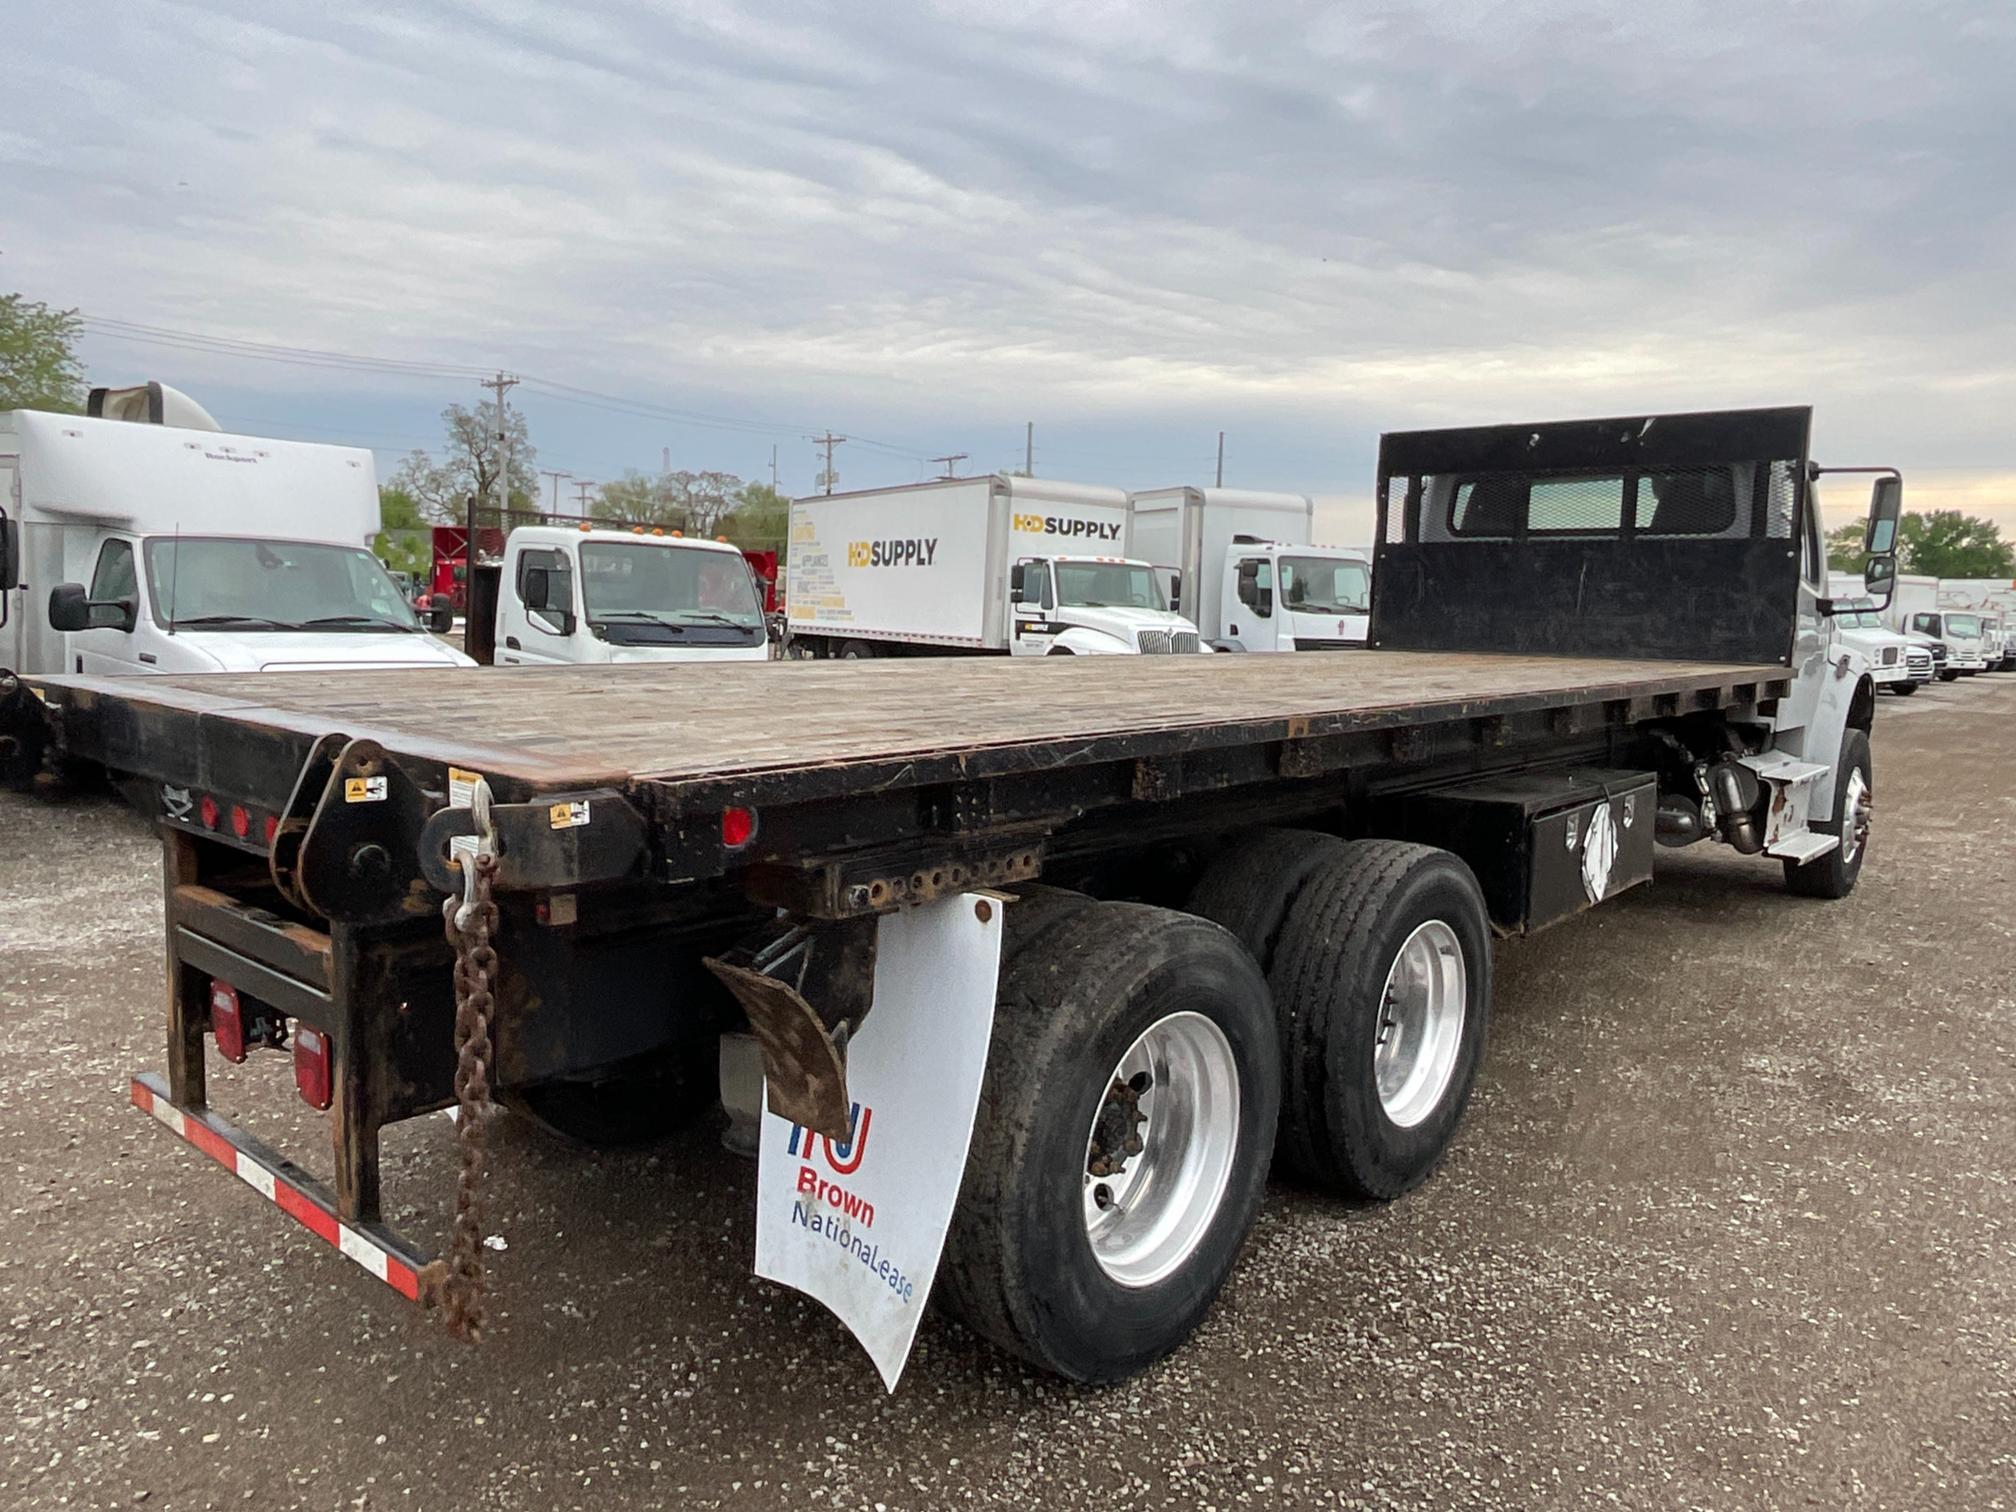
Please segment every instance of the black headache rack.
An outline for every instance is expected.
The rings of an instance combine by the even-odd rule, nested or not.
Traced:
[[[1370,645],[1374,648],[1790,663],[1796,626],[1802,529],[1808,498],[1809,407],[1789,407],[1388,433],[1381,442]]]

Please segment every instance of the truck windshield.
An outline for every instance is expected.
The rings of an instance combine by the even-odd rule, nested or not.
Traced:
[[[1945,621],[1947,633],[1964,638],[1979,638],[1982,634],[1982,622],[1978,616],[1970,614],[1946,614]]]
[[[612,619],[642,619],[677,625],[722,624],[759,631],[763,626],[762,610],[747,563],[739,554],[697,547],[662,544],[583,542],[581,552],[584,604],[591,624]]]
[[[1309,557],[1282,557],[1279,562],[1278,574],[1284,603],[1289,610],[1327,615],[1362,614],[1369,611],[1369,570],[1362,562]]]
[[[1167,610],[1166,598],[1151,568],[1142,564],[1058,561],[1054,565],[1059,606],[1093,608],[1118,607]]]
[[[312,630],[342,633],[420,632],[422,628],[404,596],[374,555],[362,548],[323,542],[182,536],[148,538],[144,548],[154,619],[163,626],[239,631]]]

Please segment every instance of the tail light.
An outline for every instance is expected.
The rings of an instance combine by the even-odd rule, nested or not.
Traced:
[[[748,845],[754,838],[757,828],[757,812],[751,807],[732,807],[724,810],[721,817],[721,836],[723,845],[730,850],[738,850]]]
[[[198,807],[201,820],[206,829],[216,829],[220,813],[220,808],[215,797],[207,793],[202,796]]]
[[[297,1089],[304,1101],[317,1110],[327,1110],[333,1103],[333,1085],[331,1059],[328,1037],[324,1032],[297,1021],[293,1039],[294,1072]]]
[[[233,834],[241,840],[248,838],[251,830],[251,817],[247,809],[241,805],[234,804],[229,811],[230,826]]]
[[[230,1062],[243,1063],[247,1058],[244,1018],[236,990],[225,982],[213,981],[211,985],[209,1014],[211,1027],[219,1053]]]

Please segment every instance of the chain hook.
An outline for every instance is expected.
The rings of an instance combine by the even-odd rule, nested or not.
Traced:
[[[496,855],[496,834],[492,808],[493,797],[486,780],[479,778],[472,789],[470,808],[476,831],[473,843],[455,842],[454,847],[459,861],[462,881],[462,897],[454,918],[454,927],[459,931],[467,931],[479,903],[477,891],[478,857]]]

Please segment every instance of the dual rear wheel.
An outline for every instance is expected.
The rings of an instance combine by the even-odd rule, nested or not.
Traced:
[[[1398,1196],[1432,1171],[1462,1114],[1481,1050],[1490,986],[1489,930],[1475,879],[1456,857],[1426,847],[1272,830],[1253,833],[1220,855],[1183,913],[1034,887],[1009,912],[993,1044],[962,1191],[941,1266],[939,1296],[978,1333],[1045,1368],[1085,1383],[1124,1379],[1176,1347],[1195,1329],[1223,1286],[1256,1217],[1271,1157],[1330,1189],[1378,1198]]]

